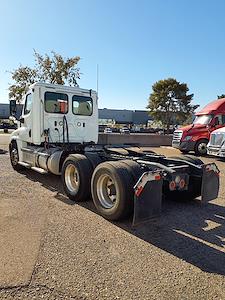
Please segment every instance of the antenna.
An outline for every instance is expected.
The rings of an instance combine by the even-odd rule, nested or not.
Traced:
[[[98,94],[99,80],[99,66],[97,63],[97,71],[96,69],[97,73],[97,94]]]

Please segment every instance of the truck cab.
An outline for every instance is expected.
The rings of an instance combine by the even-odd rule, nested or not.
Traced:
[[[189,151],[194,151],[196,155],[205,155],[207,152],[207,145],[209,141],[211,132],[215,130],[225,126],[225,98],[224,98],[213,101],[206,106],[200,111],[195,114],[195,118],[192,124],[186,126],[174,131],[172,145],[174,148],[178,148],[181,152],[186,153],[191,152]]]
[[[97,143],[98,139],[98,111],[97,94],[94,90],[83,89],[76,87],[69,87],[60,85],[41,83],[36,83],[31,85],[23,100],[24,105],[22,113],[19,121],[20,127],[11,134],[11,152],[20,163],[31,168],[47,169],[52,167],[46,165],[48,158],[54,153],[58,151],[58,160],[62,152],[60,149],[63,146],[93,143]],[[46,158],[44,165],[40,162]],[[59,173],[58,168],[53,173]],[[49,145],[55,145],[50,148]]]
[[[91,90],[82,89],[78,87],[69,87],[58,85],[40,83],[36,83],[31,85],[23,100],[24,104],[22,115],[20,119],[20,128],[11,136],[30,144],[41,145],[45,140],[45,136],[48,131],[48,136],[52,143],[63,143],[63,124],[67,123],[67,125],[70,143],[97,142],[98,136],[98,131],[93,124],[98,124],[97,93]]]
[[[221,158],[225,158],[225,127],[222,127],[212,132],[210,138],[209,142],[207,146],[207,153],[210,155],[216,156]]]

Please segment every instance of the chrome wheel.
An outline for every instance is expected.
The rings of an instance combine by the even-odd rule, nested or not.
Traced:
[[[108,209],[112,208],[115,205],[117,197],[118,197],[118,188],[117,183],[115,183],[113,179],[108,175],[106,174],[104,174],[100,176],[97,182],[97,193],[99,201],[101,204],[103,208]]]
[[[65,182],[68,189],[71,193],[76,194],[78,192],[80,184],[80,178],[79,173],[76,167],[72,164],[68,164],[65,171]]]
[[[207,150],[207,146],[206,143],[203,142],[199,144],[198,147],[198,152],[203,155],[206,154]]]

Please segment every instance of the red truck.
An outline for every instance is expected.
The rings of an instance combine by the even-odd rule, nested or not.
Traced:
[[[186,153],[190,151],[194,151],[196,155],[205,155],[207,152],[207,146],[210,137],[210,133],[216,129],[220,128],[225,126],[225,98],[221,98],[214,101],[205,106],[203,109],[195,114],[195,118],[192,124],[178,129],[174,131],[172,145],[174,148],[178,148],[181,152]]]

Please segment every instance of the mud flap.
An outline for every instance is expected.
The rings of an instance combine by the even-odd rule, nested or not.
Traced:
[[[201,200],[203,203],[207,203],[209,201],[217,198],[218,197],[219,187],[219,174],[220,172],[218,168],[215,163],[211,163],[202,166],[203,170],[202,180],[201,195]]]
[[[161,174],[158,172],[145,172],[138,181],[134,188],[135,192],[134,201],[134,205],[133,226],[134,226],[147,221],[152,218],[159,216],[161,212],[162,192],[162,188],[163,180]]]

